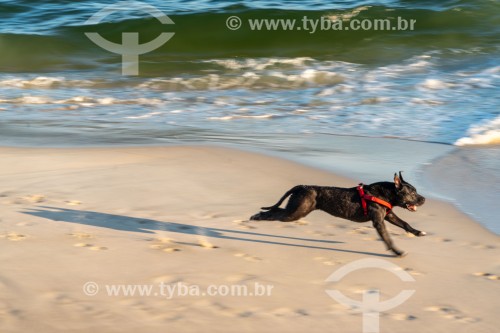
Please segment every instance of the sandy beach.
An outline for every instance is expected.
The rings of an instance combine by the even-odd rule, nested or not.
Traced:
[[[500,239],[448,203],[429,200],[415,214],[396,207],[396,213],[415,227],[428,233],[426,237],[410,237],[401,229],[388,225],[393,241],[410,254],[403,258],[395,258],[388,252],[369,223],[357,224],[336,218],[318,211],[297,222],[249,222],[248,218],[262,206],[274,204],[285,191],[298,183],[352,187],[364,179],[349,179],[273,157],[223,148],[181,146],[175,147],[50,149],[34,148],[0,148],[0,332],[6,332],[223,332],[362,332],[362,316],[358,309],[340,305],[325,292],[334,289],[353,299],[361,300],[364,291],[378,289],[382,300],[391,299],[403,289],[412,289],[416,292],[404,303],[380,314],[380,332],[456,332],[493,333],[500,327]],[[413,278],[415,282],[405,282],[385,270],[370,268],[350,273],[338,282],[325,281],[336,270],[354,261],[367,258],[384,260],[394,264]],[[198,288],[204,292],[211,286],[247,286],[254,295],[163,295],[159,285]],[[109,295],[109,285],[152,285],[153,291],[148,295]],[[270,294],[256,295],[255,285],[269,287]]]

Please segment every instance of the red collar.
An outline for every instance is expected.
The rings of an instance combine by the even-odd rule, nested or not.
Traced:
[[[392,210],[393,206],[388,202],[376,197],[364,193],[363,185],[364,184],[360,183],[357,188],[358,191],[360,196],[363,209],[365,217],[367,215],[368,215],[367,205],[366,200],[371,201],[377,203],[386,207],[386,214],[387,214]]]

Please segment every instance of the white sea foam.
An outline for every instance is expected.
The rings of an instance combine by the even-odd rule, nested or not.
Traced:
[[[362,100],[357,104],[362,105],[369,105],[382,103],[387,102],[391,100],[391,98],[387,97],[372,97],[370,98],[366,98]]]
[[[149,113],[137,116],[132,116],[124,117],[127,119],[145,119],[153,117],[159,115],[163,114],[163,112],[151,112]]]
[[[86,80],[68,80],[63,77],[50,77],[40,76],[33,78],[29,79],[13,78],[8,78],[0,81],[0,87],[10,87],[26,89],[35,88],[58,88],[62,86],[69,87],[88,87],[94,84],[92,81]]]
[[[500,66],[497,66],[490,68],[484,71],[485,74],[500,74]]]
[[[339,20],[348,21],[360,14],[363,11],[369,10],[372,6],[361,6],[345,12],[340,14],[325,16],[328,18],[332,21],[334,21],[334,22]]]
[[[52,103],[52,99],[48,97],[44,96],[24,96],[9,101],[12,103],[17,104],[48,104]]]
[[[454,85],[450,84],[452,83],[448,83],[438,79],[428,78],[430,79],[427,79],[420,85],[422,88],[434,90],[445,89],[450,87]]]
[[[54,101],[54,104],[77,104],[92,103],[96,103],[96,101],[94,98],[85,96],[76,96],[66,99]]]
[[[249,69],[256,70],[262,70],[270,68],[270,67],[284,65],[298,67],[302,67],[308,63],[314,61],[312,58],[306,57],[299,57],[295,58],[269,58],[247,59],[238,60],[234,59],[220,59],[208,60],[204,63],[213,63],[228,69],[235,70]]]
[[[212,120],[225,120],[223,121],[238,119],[269,119],[274,118],[277,116],[274,114],[265,114],[263,115],[236,115],[217,117],[210,117],[207,119]]]
[[[25,108],[31,112],[60,111],[63,118],[64,111],[79,110],[71,115],[100,119],[108,115],[114,119],[142,119],[154,123],[159,118],[168,115],[168,120],[180,123],[189,121],[196,122],[202,129],[207,119],[220,122],[208,126],[223,126],[225,120],[244,124],[284,117],[283,121],[268,121],[269,131],[286,131],[288,126],[310,127],[315,131],[381,136],[408,137],[415,139],[454,142],[457,137],[465,136],[455,144],[488,144],[497,140],[498,128],[479,129],[465,134],[455,132],[476,119],[492,118],[491,113],[497,105],[494,98],[500,75],[500,66],[441,69],[441,54],[429,52],[400,62],[379,66],[357,64],[345,62],[317,60],[310,58],[268,58],[211,60],[201,66],[182,74],[121,79],[114,77],[89,78],[74,73],[56,74],[52,76],[0,75],[0,108],[13,103],[17,107],[7,108],[7,112],[21,110],[18,106],[24,104],[37,106]],[[403,128],[399,122],[412,118],[412,126]],[[481,108],[475,108],[473,118],[468,113],[476,103],[481,103]],[[163,116],[150,111],[163,111]]]
[[[218,90],[239,89],[243,88],[252,89],[291,89],[303,87],[319,87],[333,85],[344,82],[345,77],[335,72],[309,68],[296,73],[292,73],[280,71],[266,71],[258,73],[251,71],[244,72],[237,76],[231,75],[221,75],[213,74],[192,78],[151,79],[140,84],[137,88],[144,89],[149,89],[173,91],[198,90]]]
[[[17,104],[68,104],[82,106],[109,105],[121,105],[128,104],[135,105],[133,104],[151,106],[164,104],[166,102],[160,99],[154,98],[119,99],[111,97],[94,98],[87,96],[76,96],[65,99],[57,99],[55,100],[46,96],[34,96],[29,95],[11,99],[0,99],[0,103]]]
[[[468,132],[468,136],[461,138],[454,143],[458,146],[473,145],[487,145],[500,144],[500,116],[490,121],[472,126]]]
[[[102,98],[98,99],[98,103],[102,105],[109,105],[116,104],[116,99],[112,97],[104,97],[106,98]]]
[[[491,88],[495,85],[492,84],[492,80],[491,78],[483,77],[471,77],[473,78],[469,78],[464,82],[468,85],[473,88]]]
[[[323,86],[334,85],[345,80],[344,72],[348,76],[356,74],[355,69],[360,65],[337,61],[324,61],[320,62],[308,57],[298,57],[296,58],[254,58],[238,60],[232,59],[220,59],[204,61],[208,63],[213,63],[222,67],[221,72],[180,77],[156,78],[139,83],[131,82],[127,83],[119,82],[118,85],[132,86],[141,89],[153,89],[171,91],[200,90],[221,90],[242,88],[253,89],[293,89],[308,86]],[[101,79],[80,79],[73,77],[52,76],[22,77],[5,76],[0,78],[0,87],[24,89],[38,89],[83,88],[87,89],[96,88],[113,88],[118,83]],[[100,101],[94,101],[98,104],[104,104]],[[236,75],[230,73],[234,71]]]
[[[402,77],[417,73],[425,73],[429,71],[433,66],[433,58],[429,55],[419,55],[411,58],[401,64],[395,64],[379,67],[375,69],[368,71],[365,76],[365,80],[374,82],[378,82],[380,78],[387,78]]]
[[[435,105],[441,105],[445,104],[444,102],[436,100],[420,98],[415,97],[417,98],[414,98],[410,99],[410,102],[414,104]]]

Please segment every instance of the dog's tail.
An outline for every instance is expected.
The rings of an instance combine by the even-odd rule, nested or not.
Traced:
[[[297,189],[301,186],[299,185],[294,187],[285,193],[281,198],[275,205],[267,207],[261,207],[262,210],[269,210],[277,208],[283,203],[283,201]]]

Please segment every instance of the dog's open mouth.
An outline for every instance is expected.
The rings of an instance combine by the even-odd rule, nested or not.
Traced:
[[[414,212],[417,211],[417,206],[415,205],[406,204],[406,208],[410,211]]]

